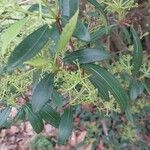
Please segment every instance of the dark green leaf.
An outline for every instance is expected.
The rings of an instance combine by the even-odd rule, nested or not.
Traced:
[[[11,108],[9,107],[7,107],[3,109],[0,113],[0,128],[3,127],[3,126],[6,122],[8,117],[9,117],[11,110]]]
[[[100,61],[108,59],[110,59],[110,54],[107,52],[102,50],[102,51],[99,49],[88,48],[84,49],[78,50],[66,55],[64,59],[65,62],[69,63],[73,63],[73,61],[79,60],[77,61],[81,64],[89,63],[93,62]]]
[[[52,97],[51,98],[56,107],[61,107],[63,104],[63,96],[58,93],[54,88],[53,90]]]
[[[66,108],[63,115],[62,115],[59,127],[58,140],[58,144],[65,144],[67,140],[71,134],[72,133],[73,121],[73,113],[71,108],[67,108],[67,110]]]
[[[35,114],[32,109],[30,104],[26,104],[24,107],[24,109],[26,113],[27,118],[30,122],[35,132],[38,133],[42,132],[42,131],[44,127],[43,121],[41,117],[40,118],[39,114]]]
[[[97,80],[96,81],[94,76],[90,76],[89,79],[96,89],[98,89],[98,93],[100,97],[104,100],[109,100],[109,93],[107,87],[105,87],[105,86],[101,81]]]
[[[60,120],[61,118],[60,119],[60,114],[55,111],[50,105],[46,105],[41,109],[40,113],[41,117],[47,122],[53,126],[57,128],[59,127]]]
[[[81,40],[86,42],[90,41],[90,35],[87,27],[86,27],[79,19],[76,25],[75,32],[74,30],[73,36],[74,36]]]
[[[6,67],[4,68],[8,71],[11,71],[21,65],[26,61],[30,59],[36,55],[45,45],[48,42],[49,38],[49,29],[48,25],[45,25],[43,26],[32,33],[23,40],[15,49],[11,54],[11,56],[10,56]]]
[[[53,78],[54,78],[53,74],[46,74],[40,81],[34,89],[32,97],[32,107],[34,111],[34,112],[38,112],[48,101],[51,97],[53,89]]]
[[[139,95],[142,94],[142,93],[144,89],[144,88],[141,82],[140,82],[136,80],[132,80],[130,84],[130,89],[129,87],[130,95],[130,99],[132,100],[136,100]]]
[[[86,72],[95,78],[95,82],[100,82],[107,87],[108,91],[112,92],[111,93],[114,97],[120,106],[120,107],[123,112],[127,108],[128,98],[127,94],[120,84],[116,78],[104,69],[97,65],[93,64],[85,64],[80,66],[84,69],[85,69]]]
[[[63,17],[66,16],[68,20],[69,19],[75,14],[75,12],[78,10],[79,6],[79,0],[59,0],[60,10],[61,10],[61,14]]]
[[[26,119],[25,118],[25,112],[23,107],[21,107],[18,111],[16,116],[15,117],[15,121],[22,120]]]
[[[101,4],[96,1],[98,0],[86,0],[93,5],[93,7],[94,5],[96,9],[98,9],[103,16],[106,22],[107,23],[108,23],[107,16],[107,14],[104,10],[106,9],[102,6],[101,5]]]
[[[56,47],[58,42],[60,38],[60,34],[57,26],[56,27],[56,23],[55,23],[51,25],[50,32],[50,38],[54,43],[55,44],[50,47],[50,52],[53,57],[55,56],[56,51]]]
[[[95,42],[96,41],[104,36],[109,35],[112,31],[115,26],[116,25],[111,25],[107,26],[103,26],[101,27],[97,30],[92,33],[91,34],[91,42]]]
[[[133,53],[133,73],[136,74],[139,70],[142,64],[143,56],[143,51],[141,41],[137,33],[134,29],[135,28],[131,27],[131,31],[133,39],[134,52]]]

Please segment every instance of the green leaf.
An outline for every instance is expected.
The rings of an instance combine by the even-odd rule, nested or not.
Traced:
[[[39,12],[39,4],[33,4],[28,10],[28,11],[33,12],[35,11]],[[50,12],[49,11],[48,8],[42,5],[41,7],[42,9],[42,13],[46,14]]]
[[[25,106],[24,104],[24,109],[26,113],[27,118],[30,122],[35,132],[39,134],[41,131],[42,133],[42,131],[44,127],[43,121],[39,114],[35,114],[32,109],[30,104],[26,104]]]
[[[95,82],[100,82],[107,87],[108,91],[112,92],[111,93],[114,97],[120,106],[121,110],[124,111],[127,107],[128,102],[128,98],[127,94],[124,89],[123,89],[121,85],[115,77],[107,71],[99,66],[94,64],[85,64],[80,66],[84,69],[85,69],[86,72],[95,78]]]
[[[6,51],[8,47],[10,44],[19,33],[27,21],[27,18],[24,18],[24,19],[17,21],[13,24],[3,33],[2,33],[1,37],[2,45],[1,50],[1,54],[3,55],[8,51]]]
[[[36,55],[45,45],[48,42],[49,38],[49,29],[48,25],[44,25],[32,33],[23,40],[14,50],[9,58],[7,65],[5,68],[7,71],[11,71],[13,70],[24,63],[26,61],[27,61]]]
[[[144,89],[144,87],[142,83],[136,80],[132,80],[130,84],[129,90],[130,94],[130,99],[134,101],[135,100],[136,100],[139,95],[142,94],[142,93]]]
[[[141,41],[137,33],[134,29],[135,28],[131,27],[131,31],[133,39],[134,52],[133,53],[133,73],[136,74],[139,70],[142,64],[143,58],[143,51]]]
[[[8,117],[9,117],[11,110],[11,108],[9,107],[7,107],[3,109],[0,113],[0,128],[3,127],[3,126],[6,122]]]
[[[61,14],[64,18],[64,16],[68,17],[69,20],[76,12],[79,8],[79,0],[59,0],[59,3]]]
[[[94,76],[90,76],[89,79],[92,84],[93,84],[96,89],[98,89],[98,96],[99,96],[104,100],[109,100],[109,92],[107,88],[101,81],[97,80],[96,79]]]
[[[77,11],[73,17],[69,20],[69,22],[64,28],[60,37],[60,40],[58,41],[57,50],[57,52],[56,50],[57,54],[62,53],[65,48],[71,37],[73,33],[77,22],[79,10],[77,10]]]
[[[57,128],[59,127],[60,121],[61,117],[60,119],[60,114],[55,111],[50,105],[46,105],[41,109],[40,114],[40,116],[47,122],[53,126]]]
[[[53,88],[53,81],[54,77],[53,74],[46,74],[40,81],[34,89],[32,97],[32,102],[31,100],[33,110],[35,111],[33,112],[38,112],[50,99],[52,94]]]
[[[94,7],[95,5],[95,8],[99,10],[105,20],[105,21],[108,25],[107,15],[107,12],[105,12],[105,8],[99,3],[98,4],[97,0],[86,0],[93,5]]]
[[[91,42],[93,42],[97,41],[97,40],[102,38],[102,37],[110,34],[115,26],[116,25],[110,25],[108,26],[103,26],[101,27],[97,30],[92,33],[91,34]]]
[[[22,120],[26,119],[25,118],[25,112],[23,107],[19,108],[19,109],[16,116],[15,117],[15,121]],[[23,106],[24,106],[24,105],[23,104]]]
[[[83,41],[88,42],[90,41],[90,35],[87,27],[79,20],[78,19],[75,30],[74,31],[73,36],[74,36],[79,39]]]
[[[58,138],[58,144],[60,145],[65,144],[67,140],[71,134],[72,133],[73,121],[73,113],[71,108],[67,108],[67,110],[66,108],[63,115],[62,115],[59,127]]]
[[[50,53],[54,58],[56,51],[56,47],[60,38],[60,34],[57,26],[56,27],[56,23],[55,23],[51,25],[50,32],[50,38],[54,43],[54,45],[50,46]]]
[[[90,63],[98,61],[107,60],[105,59],[110,59],[110,54],[107,52],[99,49],[87,48],[85,49],[78,50],[66,55],[64,59],[64,61],[68,63],[72,63],[77,60],[78,60],[79,63],[82,64]]]
[[[53,90],[52,97],[51,98],[56,107],[60,108],[63,104],[63,96],[58,93],[54,88]]]

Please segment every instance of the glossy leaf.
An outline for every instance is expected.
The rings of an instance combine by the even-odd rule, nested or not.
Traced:
[[[137,33],[134,29],[135,28],[131,27],[131,31],[133,39],[134,52],[133,53],[133,73],[136,74],[139,70],[142,64],[143,56],[143,51],[141,41]]]
[[[73,121],[73,113],[71,108],[66,108],[68,109],[65,109],[64,113],[61,117],[60,125],[59,125],[58,140],[58,144],[60,145],[65,144],[67,140],[71,134],[72,133]]]
[[[90,41],[90,35],[87,27],[79,20],[78,21],[76,25],[75,32],[74,30],[73,36],[74,36],[83,41],[88,42]]]
[[[50,105],[46,105],[41,109],[40,114],[40,116],[48,123],[57,128],[59,127],[60,120],[61,118],[60,119],[60,114],[55,111]]]
[[[33,110],[35,111],[33,112],[37,112],[40,111],[43,106],[50,100],[52,94],[53,88],[53,78],[54,78],[53,74],[46,74],[40,81],[34,89],[32,97],[32,102],[31,100]]]
[[[78,9],[74,16],[70,19],[69,23],[65,26],[60,37],[60,40],[58,41],[57,50],[56,52],[59,54],[59,53],[63,52],[63,51],[65,48],[71,37],[73,33],[77,22],[79,10]]]
[[[1,54],[3,55],[8,51],[6,51],[11,42],[15,39],[13,38],[17,38],[16,37],[19,33],[27,21],[27,18],[24,18],[24,19],[17,21],[10,26],[4,33],[2,33],[1,37],[2,45],[1,50]]]
[[[139,95],[142,94],[142,93],[144,89],[143,85],[141,85],[143,84],[138,81],[134,80],[132,80],[130,84],[129,90],[130,94],[130,99],[132,100],[136,100]]]
[[[41,117],[40,118],[39,114],[35,114],[31,108],[31,105],[30,104],[26,104],[24,108],[24,109],[26,113],[27,119],[28,119],[32,126],[32,127],[36,133],[38,133],[42,132],[42,131],[44,127],[43,121]]]
[[[96,89],[98,89],[98,96],[99,96],[104,100],[109,100],[109,92],[106,86],[104,86],[106,85],[101,82],[102,81],[96,80],[95,76],[90,76],[89,79]]]
[[[44,25],[32,33],[23,40],[14,50],[9,58],[7,65],[5,69],[9,71],[11,71],[21,65],[26,61],[27,61],[36,55],[45,45],[48,42],[49,38],[49,29],[48,25]]]
[[[114,97],[118,103],[122,111],[126,111],[125,110],[127,107],[128,99],[129,101],[127,94],[120,84],[116,78],[104,69],[101,67],[97,65],[93,64],[85,64],[80,66],[84,69],[85,69],[86,72],[95,78],[95,82],[101,82],[106,88],[107,86],[108,92],[109,90]]]
[[[79,8],[79,0],[59,0],[59,2],[61,14],[64,18],[64,16],[68,17],[69,20],[76,12]]]
[[[57,25],[56,27],[56,23],[55,23],[51,25],[50,32],[50,38],[54,43],[55,44],[51,45],[49,49],[50,49],[50,53],[54,58],[56,51],[56,47],[60,38],[60,34]]]
[[[51,98],[53,102],[56,107],[61,107],[63,104],[63,96],[58,93],[54,88],[53,90],[52,97]]]
[[[107,26],[103,26],[101,27],[97,30],[92,33],[91,34],[91,42],[95,42],[96,41],[104,36],[109,35],[112,31],[115,26],[116,25],[111,25]]]
[[[0,128],[3,127],[3,126],[6,122],[8,117],[9,117],[11,110],[11,108],[9,107],[7,107],[3,109],[0,113]]]
[[[77,61],[81,64],[90,63],[98,61],[107,60],[105,59],[110,59],[110,54],[107,52],[99,49],[88,48],[84,49],[78,50],[66,55],[64,59],[65,62],[69,63],[73,63],[73,61],[79,60]]]

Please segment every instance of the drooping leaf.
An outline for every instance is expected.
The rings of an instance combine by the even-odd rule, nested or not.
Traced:
[[[44,127],[43,121],[39,114],[34,113],[32,109],[30,104],[25,104],[24,108],[27,118],[31,124],[33,129],[34,129],[35,132],[39,134],[41,131],[42,133],[42,131]]]
[[[90,35],[87,27],[79,20],[78,19],[75,30],[74,31],[73,36],[74,36],[83,41],[88,42],[90,41]]]
[[[40,81],[34,89],[32,97],[32,102],[31,100],[33,110],[35,111],[33,112],[36,112],[40,111],[43,106],[48,102],[51,97],[53,89],[53,78],[54,78],[53,74],[46,74]]]
[[[36,55],[45,45],[48,42],[49,38],[49,29],[48,25],[44,25],[32,33],[23,40],[14,50],[11,54],[11,55],[8,60],[7,66],[4,68],[8,71],[12,71],[13,70],[24,63],[26,61],[27,61]]]
[[[67,19],[70,19],[76,12],[79,8],[79,0],[59,0],[59,3],[61,14],[64,18],[66,15]]]
[[[129,91],[130,95],[130,99],[132,100],[136,100],[139,95],[142,94],[142,93],[144,89],[144,87],[142,83],[136,80],[132,80],[130,84]]]
[[[58,93],[54,88],[53,90],[52,97],[51,98],[55,106],[59,108],[60,107],[63,105],[63,96]]]
[[[72,109],[70,108],[66,108],[68,109],[65,109],[64,113],[61,117],[60,125],[59,125],[58,140],[58,144],[62,145],[63,143],[64,145],[71,134],[73,125],[73,116]]]
[[[102,38],[102,37],[110,34],[115,26],[116,25],[110,25],[108,26],[103,26],[101,27],[97,30],[92,33],[91,34],[91,42],[93,42],[97,41],[97,40]]]
[[[143,56],[143,51],[141,41],[137,33],[133,27],[131,27],[131,31],[133,39],[133,44],[134,48],[133,55],[133,73],[136,74],[139,70],[142,64]]]
[[[55,111],[50,105],[46,105],[41,109],[40,114],[40,116],[47,122],[53,126],[57,128],[59,127],[60,120],[61,118],[60,119],[60,114]]]
[[[24,18],[24,19],[17,21],[13,24],[3,33],[2,33],[1,37],[2,45],[0,53],[3,55],[7,52],[8,51],[6,51],[8,47],[10,44],[19,33],[27,21],[27,18]]]
[[[110,54],[108,52],[98,49],[90,48],[88,48],[84,49],[78,50],[66,55],[64,59],[65,62],[69,63],[73,63],[73,61],[79,60],[77,61],[81,64],[90,63],[98,61],[107,60],[105,59],[110,59]]]
[[[86,72],[95,78],[95,82],[101,82],[106,88],[107,86],[108,92],[109,90],[114,97],[118,103],[122,111],[126,111],[125,110],[127,107],[128,102],[128,98],[127,94],[120,84],[116,78],[107,71],[101,67],[97,65],[93,64],[85,64],[80,66],[84,69],[85,69]]]
[[[0,113],[0,128],[3,127],[3,126],[6,122],[8,117],[9,117],[11,110],[11,108],[9,107],[5,107]]]
[[[64,28],[60,37],[60,40],[58,42],[57,49],[56,53],[58,54],[62,52],[64,51],[62,50],[64,50],[72,35],[74,31],[77,21],[79,10],[77,10],[77,11],[73,17],[69,20],[69,22]]]

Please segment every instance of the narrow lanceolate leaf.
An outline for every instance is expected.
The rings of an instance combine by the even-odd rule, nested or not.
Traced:
[[[140,81],[134,80],[132,80],[130,84],[129,91],[131,101],[132,100],[136,100],[139,95],[142,94],[143,90],[144,90],[144,86],[143,85]]]
[[[63,104],[63,96],[60,94],[54,89],[53,90],[53,91],[51,99],[56,107],[60,108]]]
[[[8,116],[9,117],[11,110],[11,108],[9,107],[7,107],[3,109],[0,113],[0,128],[3,127],[3,126],[7,120]]]
[[[87,27],[79,20],[78,21],[76,25],[76,27],[74,31],[73,36],[74,36],[79,39],[83,41],[88,42],[90,41],[90,35]]]
[[[75,13],[79,8],[79,0],[59,0],[59,3],[61,14],[64,18],[64,16],[69,18],[67,19],[70,19]]]
[[[46,74],[43,79],[41,79],[39,83],[38,83],[34,89],[32,97],[32,102],[31,100],[33,110],[35,111],[33,112],[37,112],[40,111],[43,106],[48,102],[51,97],[53,89],[53,78],[54,78],[53,74]]]
[[[64,145],[71,134],[72,133],[73,121],[73,113],[71,108],[67,108],[67,110],[66,108],[63,115],[62,115],[59,127],[58,140],[58,144],[62,145],[63,143]]]
[[[44,127],[43,121],[39,114],[35,114],[32,109],[30,104],[26,104],[24,107],[24,108],[27,118],[31,124],[32,126],[32,127],[36,133],[38,133],[42,132],[42,131]]]
[[[95,78],[95,82],[101,82],[111,93],[114,97],[120,106],[120,107],[123,112],[127,108],[128,98],[127,94],[122,87],[116,78],[104,69],[97,65],[93,64],[85,64],[80,66],[84,69],[85,69],[86,72]]]
[[[64,28],[60,37],[60,40],[58,42],[57,49],[56,53],[59,54],[60,53],[64,53],[63,50],[64,50],[72,35],[74,31],[77,21],[79,11],[78,9],[74,16],[70,19],[68,24],[66,24],[66,26]]]
[[[64,61],[68,63],[72,63],[77,60],[79,60],[77,61],[81,64],[90,63],[98,61],[107,60],[105,59],[110,59],[111,55],[110,57],[110,54],[107,52],[99,49],[88,48],[84,49],[78,50],[66,55],[64,59]]]
[[[102,37],[110,34],[115,26],[116,25],[110,25],[108,26],[103,26],[101,27],[97,30],[92,33],[91,34],[91,42],[93,42],[97,41],[97,40],[102,38]]]
[[[99,96],[104,100],[109,100],[109,92],[107,88],[102,82],[97,79],[96,81],[96,78],[94,76],[90,76],[89,79],[92,84],[93,84],[96,89],[98,89],[98,96]]]
[[[21,65],[26,61],[27,61],[36,55],[45,45],[48,42],[49,38],[49,29],[48,25],[45,25],[43,26],[32,33],[23,40],[14,50],[9,58],[7,65],[5,68],[6,70],[11,71]]]
[[[60,120],[61,118],[60,119],[60,114],[55,111],[50,105],[46,105],[41,109],[40,114],[40,115],[42,118],[43,119],[47,122],[53,126],[57,128],[59,127]]]
[[[142,64],[143,56],[143,51],[141,41],[137,33],[134,29],[135,28],[131,27],[131,31],[133,39],[134,52],[133,53],[133,73],[136,74],[139,70]]]
[[[19,33],[21,29],[22,29],[25,24],[27,20],[27,18],[25,18],[23,19],[18,21],[13,24],[3,33],[2,33],[1,37],[2,45],[0,54],[1,53],[3,56],[6,52],[8,51],[6,51],[9,45]]]

